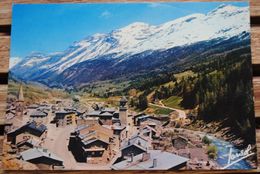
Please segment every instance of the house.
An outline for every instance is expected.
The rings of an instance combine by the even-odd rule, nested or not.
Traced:
[[[114,170],[174,170],[183,169],[185,168],[187,164],[188,158],[183,157],[167,152],[159,150],[148,150],[148,151],[135,156],[131,156],[127,159],[117,163],[113,164],[111,168]]]
[[[46,123],[47,121],[47,119],[48,113],[38,110],[34,110],[30,115],[30,121],[33,121]]]
[[[23,143],[26,143],[24,142],[30,143],[33,145],[40,145],[41,142],[46,138],[47,134],[47,128],[46,126],[42,124],[38,125],[37,124],[35,121],[32,121],[19,128],[8,133],[7,134],[7,141],[8,141],[15,145],[20,146],[22,142]]]
[[[76,124],[80,126],[81,125],[86,125],[99,124],[100,122],[98,117],[80,117],[76,119]]]
[[[91,111],[87,113],[85,113],[84,117],[98,117],[102,124],[107,125],[111,125],[114,123],[119,123],[119,122],[123,125],[128,125],[129,123],[128,124],[129,119],[127,118],[131,115],[128,114],[128,110],[126,105],[127,101],[128,100],[124,97],[122,97],[119,102],[119,109],[117,110],[114,108],[109,108],[107,107],[103,108],[99,108],[98,106],[98,110]]]
[[[158,118],[154,117],[146,117],[146,119],[141,119],[138,121],[140,126],[149,126],[153,128],[158,128],[162,126],[162,123]]]
[[[115,111],[113,108],[104,108],[102,109],[97,111],[97,110],[92,111],[85,114],[85,117],[94,117],[99,118],[99,120],[103,123],[101,124],[108,125],[112,125],[113,121],[112,122]]]
[[[76,116],[74,112],[68,111],[58,111],[56,112],[55,113],[54,122],[55,122],[57,127],[60,126],[72,125],[76,125]]]
[[[119,124],[121,123],[116,123],[112,125],[113,134],[118,136],[119,140],[120,141],[125,140],[123,139],[127,138],[127,133],[126,126],[124,125]]]
[[[172,138],[172,143],[173,147],[177,149],[177,150],[180,149],[185,149],[189,143],[189,140],[186,138],[182,136],[179,135]]]
[[[158,131],[152,127],[151,127],[147,125],[141,128],[140,129],[140,134],[146,137],[148,137],[152,139],[156,138],[157,133]]]
[[[148,139],[145,138],[139,135],[136,135],[130,138],[130,139],[123,142],[122,143],[121,147],[122,157],[124,157],[131,156],[131,155],[135,156],[142,153],[147,151],[150,148],[151,144]]]
[[[133,117],[135,126],[146,125],[150,125],[150,126],[155,128],[157,126],[161,126],[162,124],[162,123],[159,118],[153,117],[155,116],[148,115],[141,113],[143,114],[139,114]]]
[[[35,141],[34,139],[25,139],[20,142],[16,144],[17,149],[18,147],[19,152],[20,152],[30,149],[34,147],[38,147],[40,144],[40,142],[39,141]]]
[[[137,115],[133,116],[134,125],[137,126],[138,126],[138,121],[140,117],[146,116],[146,114],[145,113],[141,113],[139,114],[135,114]]]
[[[70,138],[68,148],[72,153],[74,156],[75,160],[79,162],[96,163],[107,163],[112,158],[111,156],[112,154],[110,146],[113,141],[113,131],[102,126],[98,124],[93,124],[91,125],[81,125],[76,128],[74,132],[72,132]]]
[[[54,166],[63,166],[63,160],[55,154],[51,152],[47,149],[43,149],[43,148],[36,147],[36,148],[29,149],[25,151],[20,153],[20,157],[22,160],[30,162],[34,164],[44,164]]]
[[[112,120],[113,114],[109,112],[101,112],[99,116],[99,118],[102,123],[103,124],[108,125],[112,125]]]

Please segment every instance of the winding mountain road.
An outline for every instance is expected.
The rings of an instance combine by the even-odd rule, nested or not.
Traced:
[[[160,101],[162,100],[159,101],[160,105],[159,104],[149,103],[149,105],[150,105],[163,108],[173,110],[171,111],[176,111],[178,113],[178,117],[181,118],[186,118],[187,116],[185,112],[185,111],[178,109],[166,106]]]

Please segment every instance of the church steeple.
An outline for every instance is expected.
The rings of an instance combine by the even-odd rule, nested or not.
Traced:
[[[120,107],[125,107],[125,106],[128,101],[124,95],[120,100]]]
[[[23,116],[24,108],[24,101],[23,88],[21,83],[20,85],[17,98],[16,105],[16,116]]]
[[[23,88],[21,83],[20,85],[18,95],[18,101],[20,102],[24,102]]]
[[[127,122],[128,119],[127,118],[128,116],[126,102],[127,104],[127,100],[125,96],[124,96],[120,99],[119,104],[120,104],[119,109],[119,117],[121,124],[125,125],[129,124]]]

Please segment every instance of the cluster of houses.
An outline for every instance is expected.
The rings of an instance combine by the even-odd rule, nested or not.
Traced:
[[[165,131],[170,120],[167,116],[156,117],[152,115],[142,114],[134,114],[128,111],[126,96],[120,99],[118,108],[100,107],[84,110],[75,109],[73,106],[61,107],[62,100],[51,105],[46,102],[25,106],[22,85],[19,90],[17,101],[11,103],[6,113],[7,119],[18,118],[26,115],[29,119],[25,124],[15,128],[11,125],[6,129],[7,142],[10,143],[12,153],[18,154],[19,159],[35,164],[43,163],[52,166],[63,166],[66,159],[62,159],[55,154],[42,146],[47,136],[48,128],[46,125],[53,123],[56,127],[61,129],[67,126],[72,126],[73,128],[68,139],[67,149],[73,155],[76,162],[90,164],[102,164],[108,166],[114,170],[163,170],[188,168],[187,165],[192,166],[193,159],[200,161],[208,162],[207,155],[203,150],[200,137],[192,136],[188,137],[180,132],[175,132],[174,136],[165,136]],[[164,142],[168,142],[167,147]],[[192,167],[197,168],[196,164]]]
[[[84,162],[92,164],[109,164],[112,170],[116,170],[143,169],[148,170],[152,169],[159,170],[178,169],[185,168],[188,160],[188,158],[179,156],[172,153],[160,150],[155,150],[153,142],[158,140],[163,129],[164,124],[168,121],[165,117],[158,118],[150,115],[143,114],[129,114],[127,107],[127,98],[122,97],[119,104],[119,109],[111,108],[103,108],[85,113],[77,119],[77,126],[73,132],[71,132],[68,148],[78,162]],[[166,163],[162,160],[166,158],[170,160]]]
[[[26,106],[24,98],[22,85],[20,86],[17,99],[18,100],[8,103],[6,114],[6,126],[5,124],[6,139],[7,143],[11,146],[7,149],[7,153],[15,155],[19,159],[35,164],[40,164],[50,166],[63,166],[64,161],[60,158],[54,153],[49,151],[47,148],[43,148],[42,145],[47,137],[48,129],[46,125],[49,122],[50,114],[54,109],[46,102],[39,104],[34,104]],[[23,119],[26,117],[28,119]],[[14,121],[12,120],[17,119]]]

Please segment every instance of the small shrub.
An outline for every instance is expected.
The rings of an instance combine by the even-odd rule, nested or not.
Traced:
[[[215,159],[217,156],[218,149],[217,148],[215,145],[210,145],[209,147],[208,145],[207,151],[208,157],[212,159]]]
[[[202,139],[202,141],[203,143],[208,145],[211,144],[211,140],[205,135]]]

